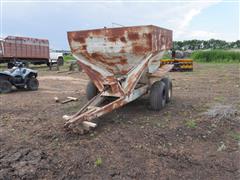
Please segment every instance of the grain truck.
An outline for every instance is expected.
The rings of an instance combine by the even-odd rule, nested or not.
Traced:
[[[35,64],[45,64],[49,65],[51,61],[51,56],[54,56],[54,61],[56,58],[56,54],[51,55],[49,48],[49,41],[46,39],[41,39],[25,37],[9,36],[7,36],[7,37],[1,40],[0,41],[0,63],[8,63],[8,68],[12,68],[14,60],[22,61],[26,64],[30,63]],[[59,61],[61,61],[60,65],[61,64],[63,64],[63,56],[59,56]]]

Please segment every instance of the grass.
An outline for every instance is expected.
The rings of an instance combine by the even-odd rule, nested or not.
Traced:
[[[214,99],[215,101],[220,102],[224,102],[225,98],[222,96],[216,96]]]
[[[232,138],[238,141],[240,141],[240,132],[233,132],[230,134]]]
[[[197,51],[192,53],[191,58],[198,62],[203,62],[220,63],[239,63],[240,61],[240,52],[235,51],[217,50],[212,50],[208,51]]]
[[[163,57],[160,59],[172,59],[172,58],[169,53],[164,53]]]
[[[95,162],[95,165],[96,167],[101,166],[102,162],[102,159],[99,157],[98,157]]]
[[[68,55],[64,55],[64,60],[65,62],[73,60],[77,60],[70,54]]]
[[[195,129],[197,127],[197,123],[193,120],[187,120],[185,123],[185,125],[189,128]]]

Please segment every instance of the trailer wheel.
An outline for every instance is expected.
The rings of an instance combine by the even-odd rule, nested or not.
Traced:
[[[7,80],[0,80],[0,93],[9,93],[10,92],[12,88],[12,84]]]
[[[166,101],[167,103],[171,101],[172,97],[172,82],[170,78],[164,78],[160,81],[163,81],[165,83],[166,87],[167,96],[166,97]]]
[[[37,79],[33,76],[31,76],[27,82],[27,89],[30,90],[34,91],[38,89],[39,85],[39,83]]]
[[[97,88],[92,81],[89,81],[87,85],[86,91],[87,99],[89,100],[96,96],[99,92]]]
[[[150,105],[152,109],[156,111],[160,110],[165,107],[167,98],[167,92],[165,83],[162,81],[157,81],[151,86],[150,93]]]

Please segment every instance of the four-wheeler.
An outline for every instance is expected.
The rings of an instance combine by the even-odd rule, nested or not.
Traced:
[[[11,91],[12,90],[12,86],[14,86],[18,89],[23,89],[27,88],[29,90],[33,90],[33,91],[38,89],[39,83],[37,79],[36,79],[38,74],[37,71],[31,69],[25,68],[22,62],[15,62],[14,65],[15,66],[11,69],[6,71],[0,72],[0,93],[7,93]]]

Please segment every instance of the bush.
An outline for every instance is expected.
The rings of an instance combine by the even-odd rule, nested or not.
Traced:
[[[73,60],[77,60],[70,54],[68,55],[64,55],[64,60],[65,62]]]
[[[192,52],[191,58],[195,60],[195,61],[202,62],[232,62],[239,63],[240,61],[240,52],[236,51],[218,50],[211,50],[207,51],[197,51],[193,53]]]

